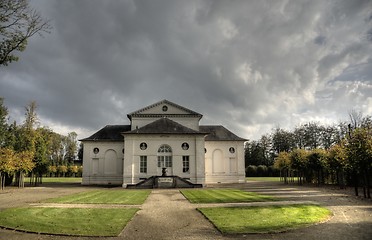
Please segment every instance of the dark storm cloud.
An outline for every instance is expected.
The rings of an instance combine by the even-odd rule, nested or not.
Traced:
[[[126,114],[164,98],[204,114],[202,124],[222,124],[246,138],[256,138],[278,125],[288,128],[305,121],[335,122],[347,117],[347,111],[356,106],[366,114],[372,114],[372,97],[371,84],[372,74],[370,30],[372,26],[370,19],[372,6],[370,1],[158,1],[62,1],[38,0],[31,3],[46,17],[52,20],[53,32],[43,38],[34,37],[30,42],[20,61],[0,70],[0,95],[5,97],[5,103],[12,112],[12,117],[18,119],[23,115],[23,107],[31,100],[37,101],[42,122],[60,131],[77,131],[82,138],[107,124],[128,124]]]

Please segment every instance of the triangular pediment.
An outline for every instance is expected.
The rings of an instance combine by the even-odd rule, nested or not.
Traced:
[[[128,114],[128,116],[131,120],[132,116],[160,115],[189,115],[202,118],[202,115],[198,113],[186,108],[174,103],[167,100],[163,100],[158,102],[138,110]]]

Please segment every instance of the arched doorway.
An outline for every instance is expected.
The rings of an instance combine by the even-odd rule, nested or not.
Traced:
[[[222,150],[218,149],[217,149],[213,151],[212,158],[212,171],[214,174],[217,173],[224,173],[224,167],[223,154]]]
[[[172,150],[170,146],[165,144],[159,147],[157,155],[158,161],[158,165],[157,163],[158,169],[157,171],[158,175],[162,175],[162,172],[163,168],[166,168],[168,176],[169,175],[173,175],[173,171],[172,154]]]
[[[104,167],[104,173],[107,174],[116,174],[117,172],[117,152],[112,149],[110,149],[105,152]]]

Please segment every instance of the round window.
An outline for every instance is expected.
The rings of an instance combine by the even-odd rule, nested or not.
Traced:
[[[142,150],[146,150],[147,148],[147,144],[144,142],[143,141],[140,145],[140,149]]]
[[[162,111],[166,112],[168,109],[168,108],[165,104],[162,108]]]
[[[184,150],[188,150],[189,148],[189,144],[185,142],[182,144],[182,149]]]
[[[230,147],[229,150],[230,153],[235,153],[235,151],[234,147]]]
[[[100,153],[99,152],[99,147],[98,149],[97,147],[93,149],[93,153],[96,154]]]

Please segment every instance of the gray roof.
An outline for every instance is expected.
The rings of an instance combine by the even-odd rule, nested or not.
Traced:
[[[132,130],[130,125],[107,125],[89,137],[84,139],[79,140],[82,141],[123,141],[124,139],[121,133],[124,132]]]
[[[205,141],[247,141],[246,139],[242,138],[239,137],[224,127],[220,125],[201,125],[200,127],[200,131],[210,133],[206,136]]]
[[[122,133],[125,134],[199,134],[204,135],[207,133],[203,132],[197,131],[190,128],[184,126],[174,121],[167,118],[161,118],[140,128],[128,132]]]
[[[205,141],[248,141],[245,139],[239,137],[224,127],[220,125],[201,125],[198,131],[186,127],[174,121],[167,118],[161,118],[153,122],[138,129],[132,130],[130,125],[108,125],[98,131],[89,137],[79,141],[123,141],[124,139],[123,134],[177,134],[206,135]]]

